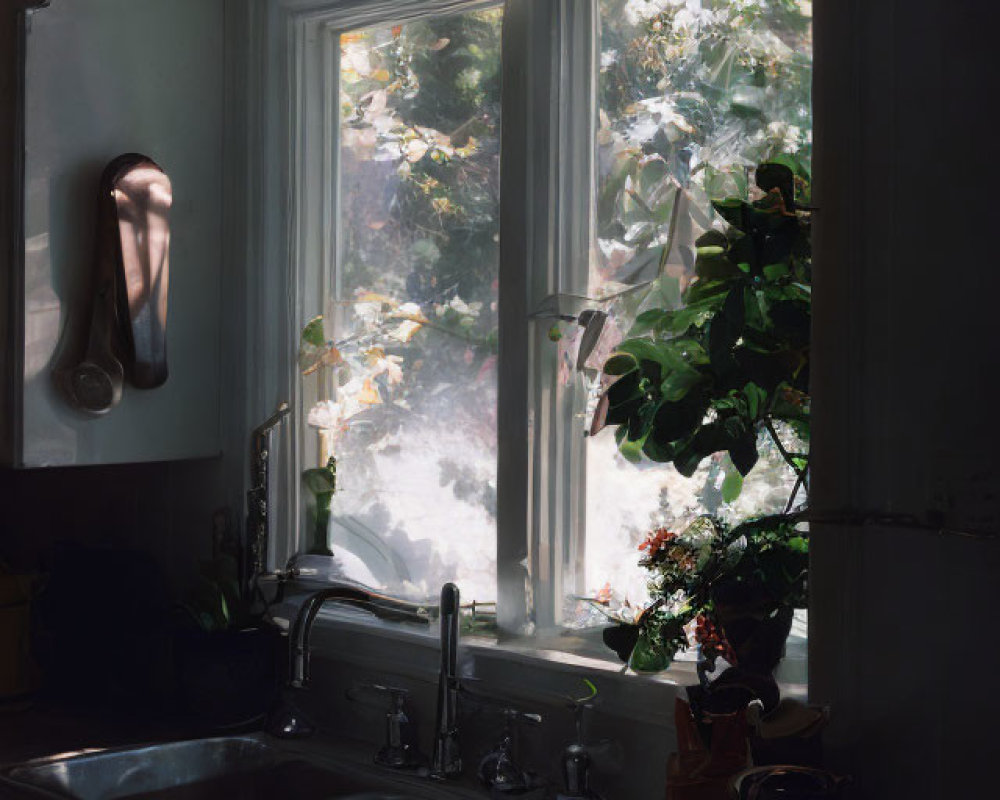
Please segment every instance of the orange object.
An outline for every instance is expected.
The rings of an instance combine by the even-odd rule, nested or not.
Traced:
[[[711,746],[708,758],[703,765],[696,770],[697,775],[707,777],[733,776],[750,766],[749,743],[749,732],[746,708],[730,714],[706,715],[712,727]]]
[[[675,725],[679,752],[672,753],[668,761],[666,800],[728,800],[731,796],[728,788],[730,779],[750,765],[748,736],[749,732],[745,709],[731,714],[709,715],[706,720],[712,725],[711,746],[706,748],[688,703],[679,697],[675,701]]]
[[[708,753],[691,711],[690,704],[680,697],[675,697],[675,724],[677,739],[677,748],[678,774],[687,776],[691,774],[707,760]]]

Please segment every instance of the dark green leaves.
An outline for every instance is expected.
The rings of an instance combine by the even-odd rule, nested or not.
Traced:
[[[630,355],[624,354],[620,354],[611,357],[605,364],[603,370],[605,374],[615,376],[623,375],[636,369],[637,365],[635,358]]]
[[[758,169],[758,183],[768,195],[752,204],[734,197],[716,202],[715,209],[730,226],[727,231],[709,230],[696,241],[695,279],[682,295],[683,306],[648,307],[639,314],[628,336],[604,366],[605,374],[618,377],[601,404],[602,419],[618,428],[620,452],[631,460],[671,461],[682,474],[691,476],[703,459],[717,452],[728,452],[732,467],[723,491],[728,498],[738,496],[743,478],[757,464],[757,437],[764,420],[783,419],[801,434],[808,424],[808,404],[801,400],[807,390],[810,316],[808,225],[793,212],[796,174],[788,165],[773,162]],[[653,160],[647,166],[652,172],[661,167]]]

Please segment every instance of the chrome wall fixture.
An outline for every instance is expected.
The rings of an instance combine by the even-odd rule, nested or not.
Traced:
[[[168,377],[166,347],[170,233],[169,214],[172,203],[172,189],[169,177],[151,158],[137,153],[126,153],[115,158],[105,167],[99,183],[97,235],[93,265],[90,319],[85,352],[80,360],[70,359],[71,366],[55,368],[55,380],[72,406],[95,415],[105,414],[120,402],[125,379],[137,388],[150,389],[162,385]]]

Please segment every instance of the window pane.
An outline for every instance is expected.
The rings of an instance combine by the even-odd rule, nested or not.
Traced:
[[[488,10],[352,31],[341,35],[339,157],[339,251],[335,297],[328,315],[343,363],[331,370],[330,402],[318,406],[313,422],[326,427],[325,444],[337,455],[338,483],[328,544],[349,576],[397,594],[431,598],[445,580],[457,580],[466,600],[493,601],[496,591],[496,355],[498,248],[500,11]]]
[[[720,227],[709,200],[734,194],[747,198],[754,165],[783,153],[809,165],[811,146],[811,4],[804,0],[600,0],[601,24],[597,158],[597,252],[591,264],[589,295],[606,298],[630,287],[638,287],[606,305],[612,316],[589,363],[598,368],[639,312],[648,306],[675,307],[694,270],[694,241],[707,227]],[[645,571],[638,566],[638,546],[652,528],[664,526],[676,531],[698,514],[711,513],[730,519],[783,510],[795,479],[776,451],[762,443],[762,456],[735,503],[723,503],[721,485],[731,465],[724,454],[705,461],[691,479],[685,479],[672,466],[653,463],[631,464],[618,454],[611,430],[587,440],[586,591],[592,597],[601,592],[615,603],[643,604],[648,598]],[[664,262],[659,257],[668,240],[671,246]],[[588,620],[586,610],[578,608],[581,622]],[[588,386],[594,398],[601,387]]]

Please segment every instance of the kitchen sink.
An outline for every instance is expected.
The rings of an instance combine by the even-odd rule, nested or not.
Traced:
[[[78,800],[219,800],[271,800],[440,800],[481,797],[459,787],[431,784],[407,775],[380,771],[344,748],[311,740],[307,742],[287,742],[259,733],[63,755],[9,766],[0,770],[0,798],[74,798]]]

